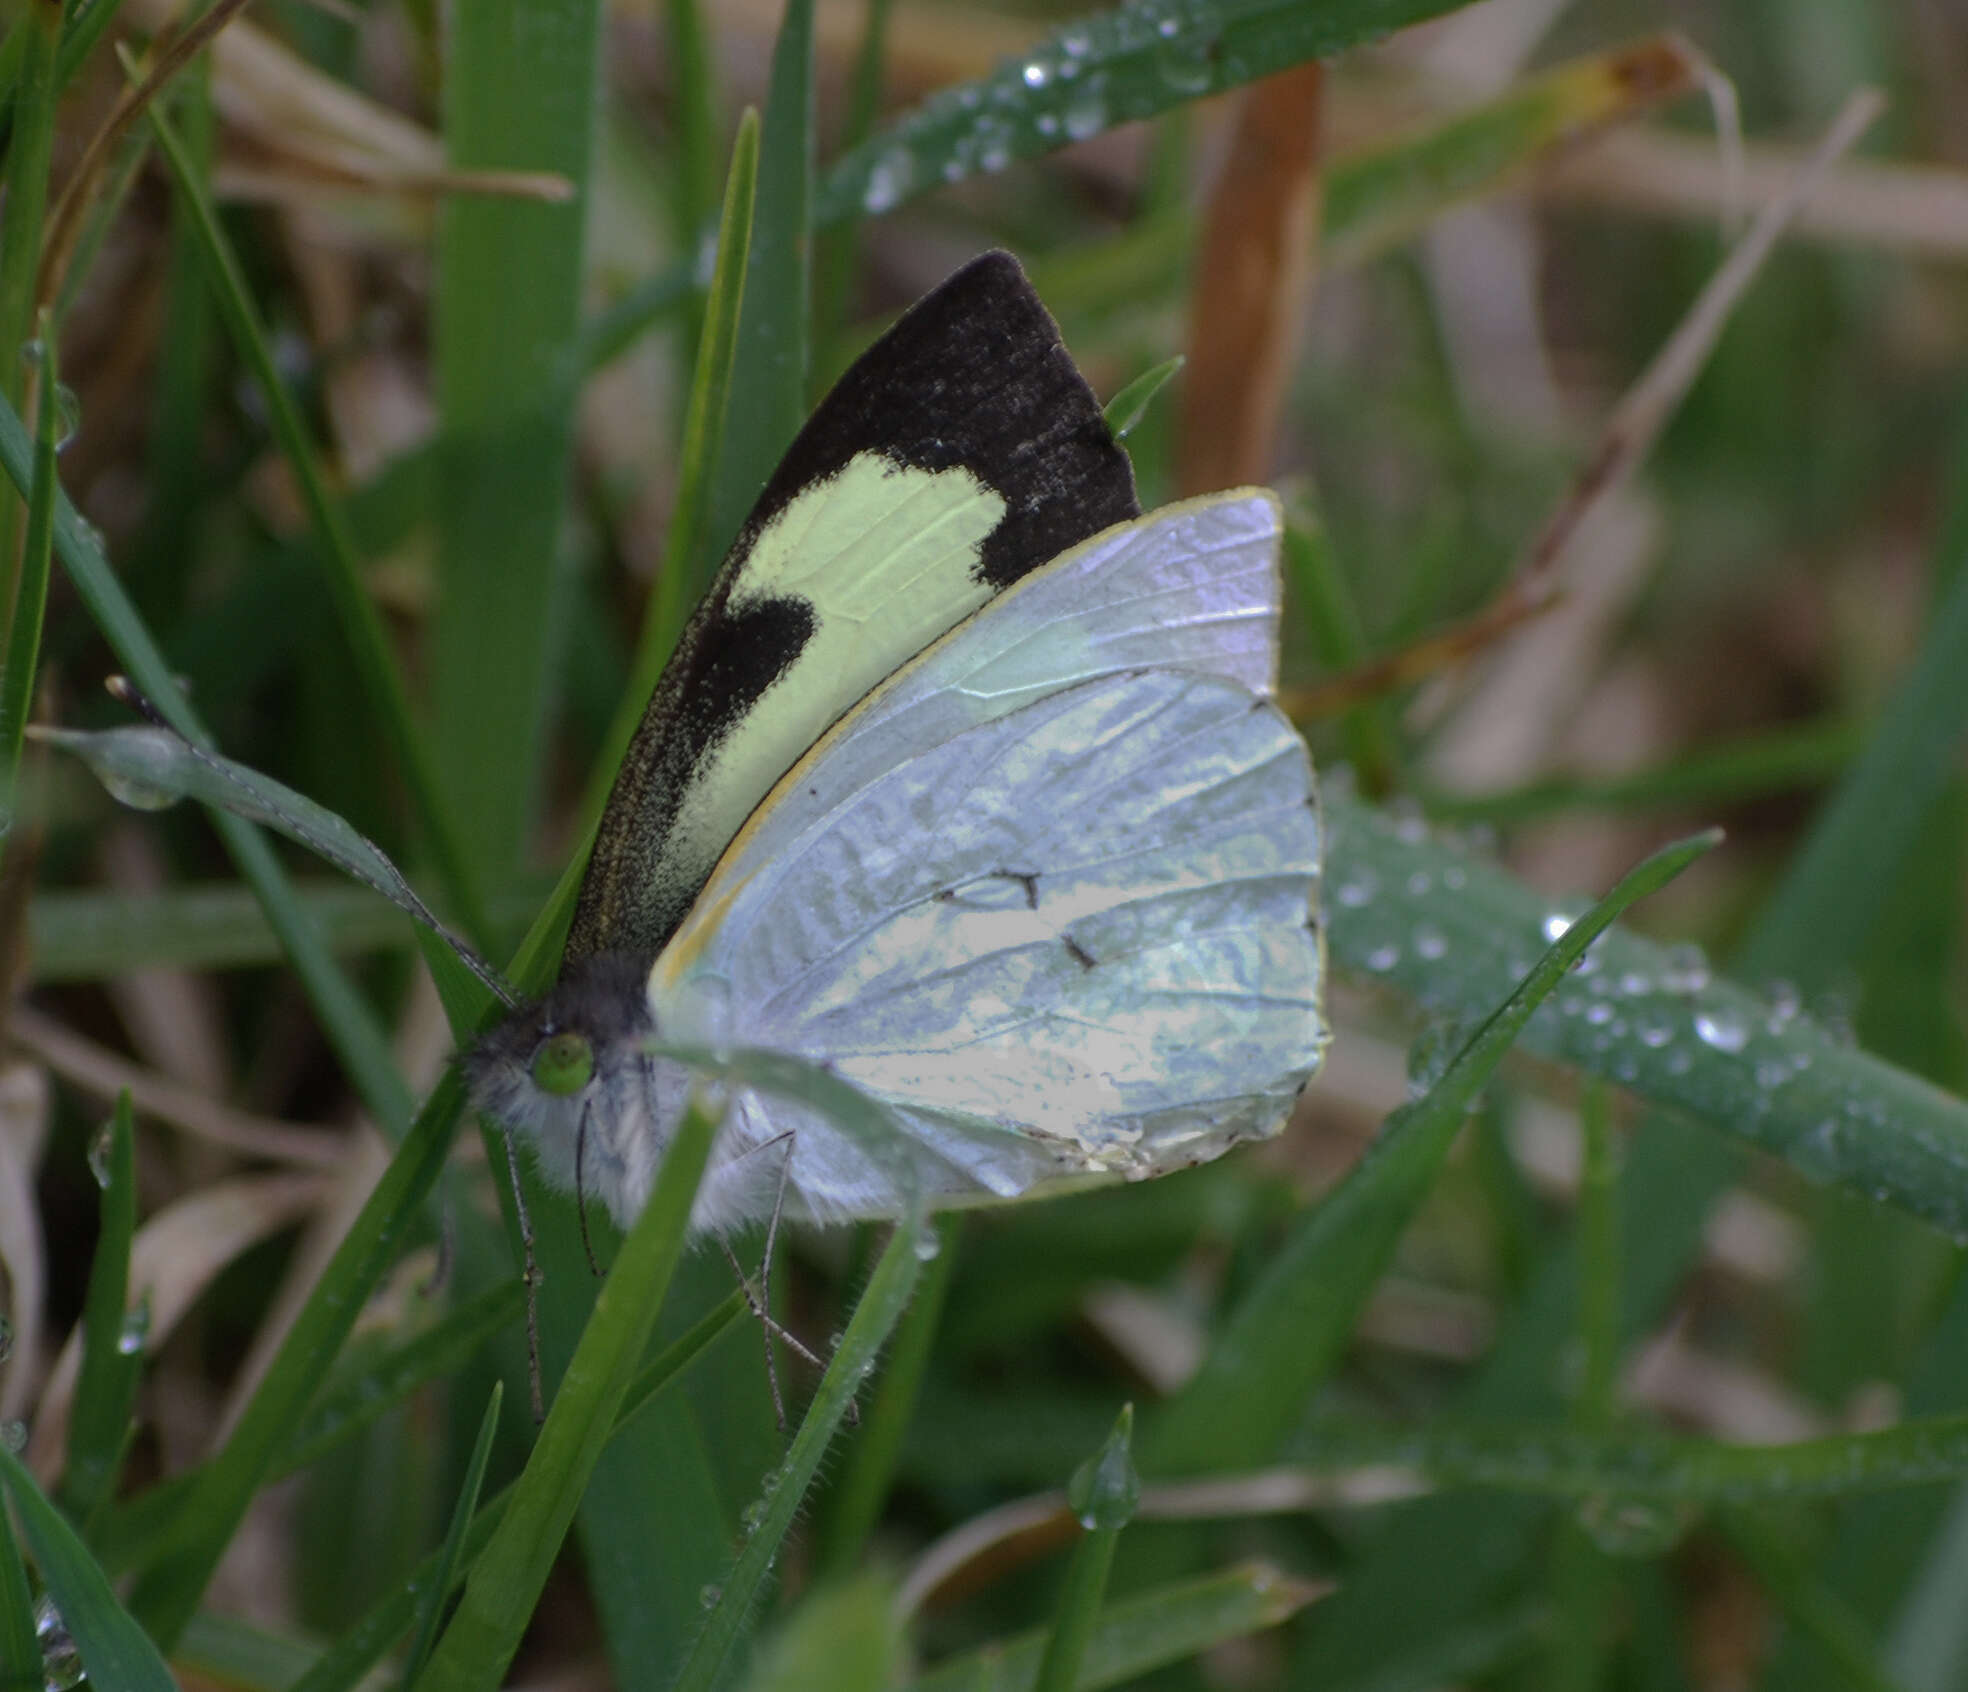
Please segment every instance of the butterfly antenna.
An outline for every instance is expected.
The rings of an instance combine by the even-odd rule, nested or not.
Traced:
[[[509,1010],[516,1007],[521,999],[499,973],[439,921],[380,847],[354,831],[350,831],[389,872],[387,878],[354,861],[320,830],[271,799],[267,794],[244,787],[227,762],[185,736],[127,677],[113,675],[103,683],[108,693],[152,726],[172,736],[192,758],[236,795],[240,803],[326,860],[380,894],[445,942],[468,968]]]
[[[598,1280],[602,1274],[591,1240],[588,1216],[588,1198],[584,1181],[584,1157],[587,1140],[590,1106],[584,1105],[580,1126],[577,1132],[575,1152],[575,1192],[581,1236],[591,1274]]]
[[[542,1279],[535,1253],[533,1232],[521,1182],[520,1173],[511,1130],[502,1133],[523,1253],[523,1283],[525,1288],[529,1377],[532,1416],[537,1427],[544,1422],[544,1409],[538,1315],[537,1289]]]

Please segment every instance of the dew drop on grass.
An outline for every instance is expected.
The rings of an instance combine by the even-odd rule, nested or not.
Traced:
[[[1418,958],[1428,961],[1438,961],[1445,957],[1448,949],[1447,937],[1438,929],[1431,926],[1422,926],[1415,931],[1413,939],[1414,950]]]
[[[1411,897],[1420,898],[1425,897],[1431,890],[1433,884],[1431,876],[1426,870],[1417,870],[1410,874],[1406,881],[1406,891]]]
[[[721,1586],[714,1584],[706,1584],[700,1589],[699,1598],[700,1607],[707,1611],[713,1609],[720,1600],[722,1593]]]
[[[1643,1045],[1651,1049],[1662,1049],[1672,1042],[1674,1032],[1672,1025],[1665,1021],[1648,1020],[1640,1023],[1637,1029],[1638,1036]]]
[[[1364,869],[1354,872],[1335,887],[1335,898],[1340,906],[1351,909],[1361,909],[1371,903],[1378,891],[1377,879],[1372,872]]]
[[[1021,73],[1023,82],[1028,87],[1034,89],[1044,88],[1051,76],[1050,68],[1042,61],[1036,59],[1025,63]]]
[[[1667,992],[1684,993],[1697,993],[1709,985],[1711,978],[1710,967],[1700,947],[1689,943],[1672,946],[1666,955],[1661,985]]]
[[[933,1226],[925,1226],[914,1242],[913,1251],[918,1261],[929,1262],[937,1259],[941,1248],[941,1236]]]
[[[1546,914],[1541,923],[1541,933],[1547,943],[1555,943],[1568,931],[1572,924],[1573,919],[1564,913],[1555,911]]]
[[[34,1614],[36,1638],[42,1661],[42,1685],[45,1692],[69,1692],[85,1684],[86,1672],[80,1653],[52,1596],[44,1593],[37,1601]]]
[[[896,148],[884,152],[877,160],[871,170],[862,196],[862,210],[871,215],[878,215],[891,209],[901,201],[909,186],[912,173],[912,160],[904,149]]]
[[[90,1140],[87,1153],[88,1167],[98,1186],[105,1189],[109,1186],[113,1173],[113,1152],[114,1138],[111,1124],[105,1122]]]
[[[1400,950],[1397,945],[1385,944],[1371,949],[1366,955],[1364,961],[1369,969],[1378,973],[1386,973],[1393,970],[1400,961]]]
[[[1601,1493],[1585,1497],[1578,1506],[1578,1523],[1603,1553],[1618,1557],[1656,1557],[1671,1549],[1680,1538],[1685,1524],[1682,1513],[1672,1506],[1632,1495]]]
[[[123,1356],[134,1356],[143,1352],[151,1327],[153,1315],[147,1294],[137,1305],[126,1313],[117,1335],[117,1351]]]
[[[1767,1029],[1773,1035],[1780,1034],[1798,1015],[1802,1007],[1801,995],[1795,985],[1785,980],[1776,980],[1769,983],[1766,990],[1769,1006]]]
[[[1699,1040],[1716,1050],[1732,1054],[1741,1052],[1748,1041],[1748,1025],[1737,1011],[1727,1005],[1699,1009],[1694,1016],[1694,1028]]]
[[[1081,142],[1101,133],[1109,125],[1110,117],[1104,78],[1096,77],[1089,80],[1068,105],[1064,114],[1064,129],[1069,139]]]

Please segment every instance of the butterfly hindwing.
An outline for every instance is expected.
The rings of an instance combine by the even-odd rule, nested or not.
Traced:
[[[1044,308],[1012,258],[999,252],[974,261],[917,304],[842,377],[809,420],[760,496],[658,684],[611,792],[573,920],[567,962],[608,950],[653,958],[674,931],[714,864],[761,798],[832,723],[887,676],[1025,574],[1101,530],[1138,514],[1129,466]]]
[[[789,773],[733,846],[650,981],[656,1019],[685,1035],[713,1004],[722,1039],[817,1057],[893,1109],[911,1137],[916,1176],[935,1192],[1007,1195],[1087,1171],[1149,1174],[1209,1157],[1236,1139],[1276,1131],[1323,1049],[1322,950],[1312,917],[1321,840],[1304,743],[1269,700],[1278,609],[1276,502],[1251,493],[1190,502],[1099,537],[1035,574],[870,696]],[[751,1098],[742,1137],[762,1139],[793,1129],[791,1199],[808,1214],[888,1214],[902,1202],[892,1170],[805,1110]]]

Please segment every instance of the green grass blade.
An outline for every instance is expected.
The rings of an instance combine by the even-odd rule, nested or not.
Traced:
[[[1724,1534],[1733,1551],[1747,1563],[1766,1593],[1773,1597],[1786,1622],[1822,1654],[1840,1686],[1855,1692],[1905,1692],[1900,1682],[1887,1673],[1863,1621],[1836,1593],[1814,1577],[1793,1546],[1771,1525],[1734,1512],[1724,1520]]]
[[[955,1265],[962,1232],[962,1214],[951,1212],[934,1221],[937,1251],[917,1294],[899,1326],[880,1379],[825,1506],[814,1559],[821,1575],[844,1579],[857,1566],[887,1498],[904,1442],[917,1410],[920,1391]]]
[[[494,1382],[444,1541],[439,1548],[435,1572],[421,1609],[416,1634],[400,1681],[406,1688],[413,1683],[425,1664],[436,1635],[444,1600],[460,1567],[464,1544],[475,1514],[498,1423],[503,1396],[503,1382]]]
[[[439,775],[482,885],[497,885],[511,875],[533,824],[546,732],[555,589],[564,533],[577,390],[564,379],[578,343],[585,231],[599,99],[600,0],[477,0],[452,15],[444,32],[443,125],[451,168],[556,171],[573,186],[573,198],[560,205],[496,195],[447,194],[439,209],[433,317],[435,384],[440,421],[437,499],[439,602],[430,632],[433,743]]]
[[[26,723],[33,707],[51,558],[55,501],[59,485],[56,461],[61,411],[57,364],[51,326],[43,314],[37,428],[25,532],[19,562],[12,613],[6,624],[4,665],[0,665],[0,844],[11,831],[15,789]]]
[[[1089,1644],[1078,1685],[1082,1692],[1131,1683],[1156,1669],[1183,1660],[1226,1641],[1246,1637],[1282,1624],[1320,1594],[1320,1588],[1295,1581],[1264,1564],[1248,1563],[1219,1572],[1154,1588],[1110,1605],[1101,1616]],[[1003,1639],[941,1665],[905,1683],[908,1692],[1031,1692],[1048,1635],[1044,1629]]]
[[[798,431],[807,409],[811,272],[811,208],[814,173],[814,0],[789,0],[778,33],[761,133],[754,217],[724,411],[741,424],[724,432],[712,472],[707,524],[692,574],[697,576],[727,550],[766,481]]]
[[[1328,529],[1303,497],[1292,497],[1281,553],[1291,592],[1314,655],[1328,671],[1344,671],[1364,660],[1369,649],[1354,593]],[[1362,702],[1349,708],[1340,724],[1342,748],[1365,792],[1382,794],[1393,786],[1402,759],[1385,702]]]
[[[926,1217],[918,1210],[899,1221],[831,1360],[781,1466],[768,1477],[763,1497],[747,1513],[748,1538],[723,1583],[675,1683],[674,1692],[713,1692],[750,1627],[762,1591],[829,1444],[908,1302],[921,1268],[918,1246],[928,1228]]]
[[[18,78],[14,85],[14,129],[5,159],[5,201],[0,206],[0,390],[16,408],[21,403],[28,375],[18,355],[34,331],[37,307],[36,294],[59,83],[55,71],[62,7],[50,3],[15,9],[10,39],[19,37]],[[9,539],[20,532],[10,527]],[[10,510],[13,502],[0,500]]]
[[[410,1102],[386,1040],[347,978],[334,963],[293,894],[290,883],[267,844],[252,826],[220,812],[213,819],[218,834],[259,900],[351,1080],[380,1127],[395,1137],[410,1116]],[[99,541],[64,496],[57,493],[54,546],[89,613],[134,682],[179,732],[198,745],[209,747],[209,739],[185,699],[173,670],[153,641],[104,556]],[[23,492],[31,486],[31,451],[26,433],[12,407],[0,402],[0,464]]]
[[[1504,1002],[1475,1030],[1426,1096],[1392,1113],[1364,1158],[1304,1221],[1221,1329],[1197,1373],[1151,1424],[1144,1445],[1144,1467],[1156,1475],[1248,1464],[1277,1448],[1351,1335],[1361,1308],[1392,1254],[1396,1241],[1427,1191],[1478,1093],[1541,1004],[1620,914],[1718,842],[1712,832],[1664,847],[1623,878],[1607,896],[1557,934]]]
[[[178,200],[205,259],[212,290],[238,356],[252,373],[267,405],[271,429],[293,471],[319,545],[326,584],[368,704],[384,730],[418,814],[437,873],[468,931],[482,938],[485,933],[477,884],[460,843],[460,831],[445,806],[429,750],[416,728],[380,616],[363,583],[353,534],[336,498],[330,493],[314,442],[275,361],[270,342],[237,259],[225,235],[189,153],[155,101],[146,113],[158,145],[171,167]]]
[[[446,1074],[368,1197],[289,1331],[223,1449],[211,1461],[184,1504],[181,1535],[172,1541],[169,1553],[145,1568],[131,1594],[131,1608],[167,1647],[181,1633],[251,1501],[264,1482],[277,1454],[290,1440],[376,1284],[398,1257],[444,1162],[463,1100],[462,1083],[455,1069]]]
[[[701,238],[719,202],[719,130],[716,68],[701,7],[696,0],[665,0],[664,10],[675,103],[675,145],[674,230],[678,243],[688,249]]]
[[[43,1659],[37,1633],[33,1595],[15,1536],[10,1512],[0,1508],[0,1665],[10,1665],[0,1676],[0,1688],[7,1692],[35,1692],[45,1685]]]
[[[1067,1490],[1068,1501],[1084,1531],[1071,1556],[1055,1597],[1054,1622],[1035,1679],[1035,1692],[1072,1692],[1080,1684],[1083,1665],[1095,1630],[1119,1535],[1134,1514],[1139,1502],[1139,1481],[1130,1458],[1133,1406],[1126,1405],[1104,1447],[1076,1472]]]
[[[626,1398],[683,1247],[691,1207],[718,1123],[694,1100],[664,1155],[653,1193],[611,1269],[499,1527],[474,1565],[459,1605],[416,1685],[423,1692],[496,1688],[518,1644],[571,1523],[584,1488]]]
[[[871,135],[881,104],[892,0],[869,0],[836,146],[841,155],[853,151]],[[843,223],[819,241],[817,249],[813,320],[820,339],[837,334],[845,321],[860,248],[853,223]]]
[[[1595,946],[1587,972],[1563,988],[1525,1030],[1524,1049],[1565,1062],[1782,1156],[1810,1180],[1835,1183],[1897,1206],[1958,1236],[1968,1235],[1968,1104],[1849,1045],[1800,1011],[1790,991],[1765,999],[1713,974],[1699,953],[1614,930]],[[1329,939],[1334,963],[1352,975],[1392,986],[1435,1016],[1454,1019],[1482,1014],[1501,981],[1512,979],[1569,911],[1564,902],[1540,898],[1495,867],[1436,840],[1413,819],[1398,819],[1330,789],[1327,795]],[[1847,937],[1830,925],[1818,931],[1827,944],[1842,949]],[[1772,920],[1801,920],[1793,906]]]
[[[944,90],[836,162],[820,187],[815,218],[825,225],[861,214],[881,215],[919,194],[1169,110],[1314,58],[1324,58],[1413,22],[1454,9],[1458,0],[1339,0],[1311,8],[1296,0],[1195,0],[1162,7],[1117,7],[1071,25],[1034,51],[975,82]]]
[[[59,1500],[68,1516],[89,1530],[110,1498],[129,1432],[143,1360],[143,1344],[130,1345],[131,1325],[142,1314],[128,1309],[130,1250],[136,1227],[136,1184],[133,1143],[134,1126],[129,1092],[124,1090],[104,1131],[106,1145],[90,1154],[101,1189],[101,1222],[84,1305],[82,1350]]]
[[[175,1683],[156,1645],[118,1601],[105,1575],[63,1516],[42,1493],[18,1458],[0,1441],[0,1478],[11,1495],[23,1536],[93,1685],[123,1692],[175,1692]],[[39,1663],[38,1651],[27,1660]]]
[[[1105,420],[1116,438],[1123,439],[1138,425],[1161,390],[1181,369],[1186,361],[1184,355],[1177,355],[1153,367],[1128,383],[1112,397],[1104,408]]]

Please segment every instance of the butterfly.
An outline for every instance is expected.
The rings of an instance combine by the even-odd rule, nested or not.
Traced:
[[[491,1029],[463,1059],[476,1106],[525,1140],[549,1183],[600,1198],[624,1227],[639,1213],[695,1081],[677,1049],[762,1049],[819,1064],[880,1107],[893,1139],[877,1146],[799,1097],[734,1086],[691,1219],[694,1232],[721,1232],[780,1212],[817,1222],[898,1216],[919,1194],[940,1205],[1014,1199],[1094,1178],[1152,1177],[1279,1131],[1324,1053],[1320,819],[1307,749],[1273,700],[1278,660],[1280,506],[1267,490],[1240,489],[1141,514],[1127,457],[1017,261],[995,252],[971,262],[918,302],[850,368],[816,409],[765,487],[654,690],[602,815],[556,986]]]

